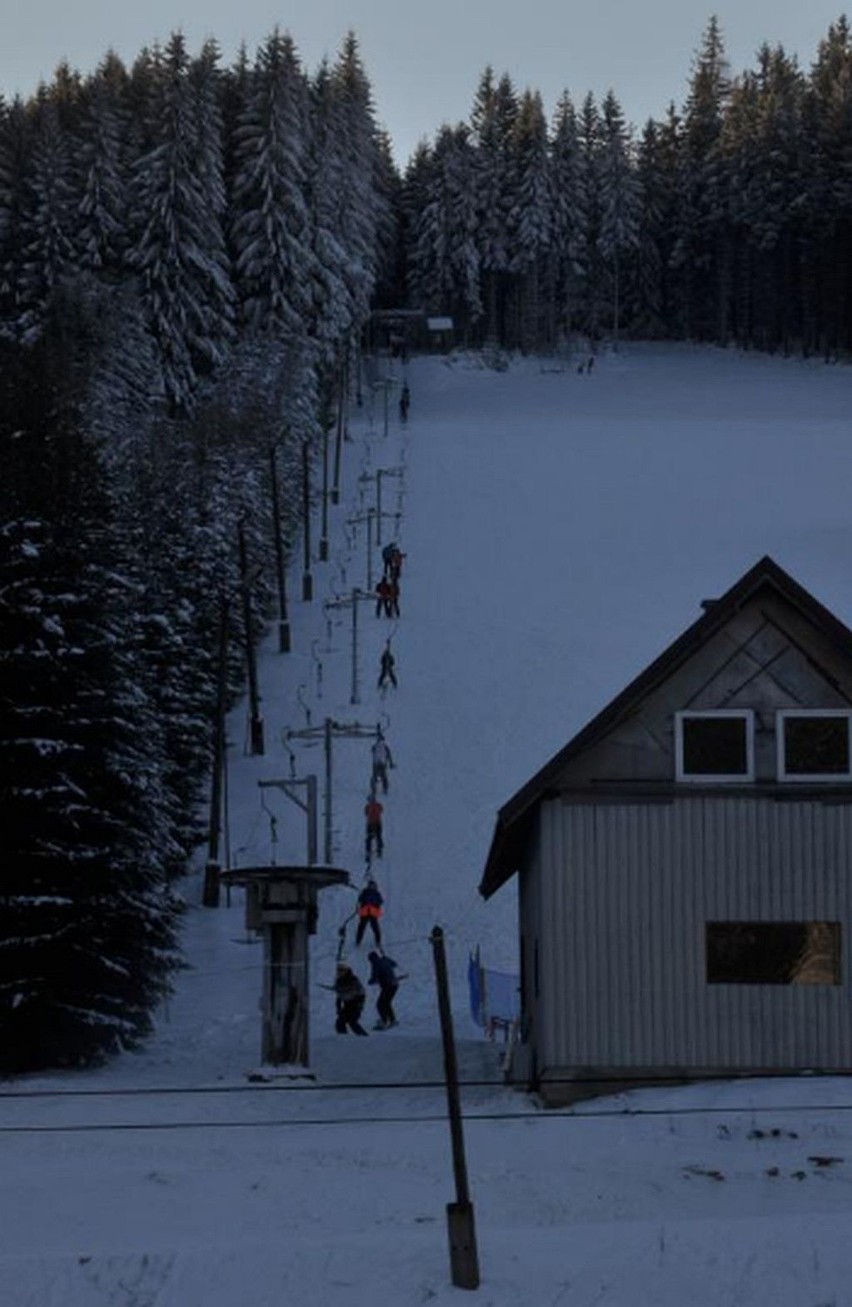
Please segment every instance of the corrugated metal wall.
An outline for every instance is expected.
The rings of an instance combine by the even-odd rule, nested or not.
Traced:
[[[695,795],[660,804],[546,802],[541,805],[538,871],[541,990],[536,1037],[539,1066],[833,1068],[852,1066],[851,916],[849,886],[852,808],[811,802]],[[707,921],[839,921],[842,925],[842,985],[707,984],[705,977],[705,926]]]

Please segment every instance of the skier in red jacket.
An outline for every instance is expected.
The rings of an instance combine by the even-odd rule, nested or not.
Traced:
[[[365,855],[368,863],[371,859],[374,843],[377,857],[383,857],[383,827],[382,822],[383,806],[371,791],[367,799],[364,811],[366,820]]]

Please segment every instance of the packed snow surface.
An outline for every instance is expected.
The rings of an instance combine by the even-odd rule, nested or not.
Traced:
[[[291,568],[293,653],[279,655],[274,631],[261,653],[265,756],[248,756],[245,705],[230,717],[226,850],[232,866],[305,861],[305,816],[282,792],[256,783],[292,775],[283,732],[383,725],[396,762],[385,801],[385,858],[373,865],[386,900],[385,947],[407,974],[397,1002],[401,1026],[363,1039],[334,1035],[330,992],[340,927],[355,905],[352,888],[323,890],[311,957],[312,1079],[277,1077],[258,1083],[260,946],[245,930],[242,890],[217,910],[201,908],[201,871],[187,883],[186,970],[147,1047],[93,1072],[21,1078],[0,1084],[0,1307],[410,1307],[466,1300],[450,1281],[445,1205],[455,1199],[429,931],[437,923],[446,931],[461,1075],[468,1167],[477,1228],[483,1307],[841,1307],[852,1302],[852,1080],[809,1077],[641,1090],[550,1113],[500,1083],[499,1052],[470,1021],[464,980],[469,951],[479,945],[487,967],[516,969],[514,886],[484,904],[476,892],[498,807],[723,591],[767,553],[840,617],[852,624],[850,481],[852,369],[708,349],[631,346],[600,356],[590,376],[571,365],[525,360],[495,372],[473,357],[413,359],[407,367],[413,406],[404,427],[396,409],[401,367],[394,363],[387,412],[382,388],[366,384],[344,447],[341,503],[331,509],[330,561],[313,564],[314,602],[299,602],[301,558]],[[361,885],[370,739],[341,731],[333,740],[332,860]],[[379,549],[368,563],[366,521],[382,467],[382,541],[394,535],[405,553],[398,623],[359,600],[354,667],[351,608],[336,603],[379,577]],[[325,775],[321,740],[290,737],[295,775]],[[400,688],[377,691],[379,654],[391,636]],[[367,945],[356,950],[349,926],[345,954],[365,980]]]

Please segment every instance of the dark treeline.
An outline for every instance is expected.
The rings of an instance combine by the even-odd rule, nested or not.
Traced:
[[[472,344],[492,339],[509,348],[552,348],[572,333],[701,340],[771,350],[798,350],[835,357],[852,349],[852,244],[852,47],[847,19],[839,18],[822,41],[809,75],[781,47],[761,47],[755,70],[730,78],[719,25],[711,18],[695,58],[685,104],[660,122],[649,121],[636,142],[612,90],[598,105],[590,94],[576,107],[566,91],[548,125],[537,92],[517,93],[508,77],[485,70],[468,124],[443,127],[432,144],[421,145],[404,177],[404,213],[411,302],[453,314]]]
[[[199,809],[210,761],[221,605],[230,603],[232,693],[239,687],[243,666],[238,535],[243,528],[258,621],[269,612],[275,548],[270,497],[271,457],[277,458],[286,545],[297,538],[304,445],[314,460],[319,436],[331,425],[342,377],[394,252],[393,175],[387,144],[374,124],[370,90],[353,36],[346,39],[336,60],[308,77],[289,38],[275,32],[250,60],[224,71],[212,42],[191,58],[179,34],[126,67],[112,54],[85,79],[64,66],[30,101],[0,105],[0,821],[4,850],[0,882],[0,1071],[81,1063],[139,1041],[178,964],[179,878],[199,840]]]

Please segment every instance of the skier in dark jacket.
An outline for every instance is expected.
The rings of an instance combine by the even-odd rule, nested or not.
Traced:
[[[368,925],[372,930],[376,944],[381,947],[381,933],[380,920],[383,910],[383,898],[374,879],[370,877],[359,895],[357,903],[358,923],[355,940],[356,946],[360,945]]]
[[[403,385],[400,397],[399,404],[400,417],[402,421],[406,423],[410,406],[410,391],[407,381]]]
[[[392,958],[374,951],[368,955],[371,966],[371,973],[367,984],[380,986],[376,1007],[378,1019],[375,1029],[387,1029],[398,1024],[392,1003],[398,989],[399,981],[396,962]]]
[[[397,678],[395,672],[395,658],[388,643],[382,653],[380,661],[380,671],[377,684],[377,688],[382,689],[390,682],[394,688],[397,688]]]
[[[349,965],[341,962],[337,964],[337,969],[334,990],[336,997],[336,1021],[335,1028],[338,1033],[345,1033],[350,1030],[357,1035],[363,1036],[367,1034],[360,1021],[366,999],[365,989]]]

